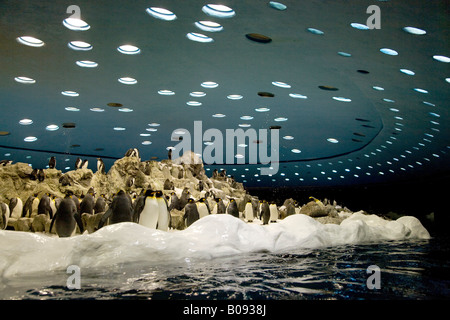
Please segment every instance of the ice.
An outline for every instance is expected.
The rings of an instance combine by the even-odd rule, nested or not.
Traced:
[[[91,234],[86,233],[68,238],[61,238],[47,234],[4,230],[0,231],[0,276],[9,277],[30,273],[57,270],[65,270],[71,265],[99,268],[125,263],[141,262],[156,263],[165,263],[190,259],[207,259],[254,252],[285,252],[299,248],[316,248],[350,244],[358,244],[388,240],[421,239],[429,239],[430,235],[417,218],[410,216],[404,216],[393,222],[374,215],[368,215],[357,212],[351,215],[340,224],[323,224],[308,216],[301,214],[296,214],[268,225],[261,225],[257,220],[251,224],[227,214],[210,215],[197,221],[185,230],[174,230],[168,231],[155,230],[130,222],[109,225]]]

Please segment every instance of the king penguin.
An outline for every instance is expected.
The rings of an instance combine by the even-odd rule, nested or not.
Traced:
[[[158,204],[158,214],[157,229],[159,230],[168,231],[170,225],[171,220],[171,216],[168,209],[168,204],[166,199],[162,191],[156,191],[155,196],[156,200]]]
[[[249,222],[253,222],[254,216],[252,201],[250,200],[246,203],[244,211],[245,215],[245,219]]]
[[[105,166],[103,160],[101,158],[97,158],[97,172],[100,172],[101,174],[105,174]]]
[[[50,233],[54,223],[56,228],[56,232],[59,237],[69,237],[76,233],[76,226],[77,224],[82,234],[84,231],[81,219],[74,202],[70,197],[65,197],[61,202],[55,215],[54,215],[50,225]]]
[[[199,214],[199,218],[202,218],[211,214],[211,212],[208,203],[206,202],[206,198],[203,197],[197,201],[197,209]]]
[[[156,230],[159,217],[159,203],[156,197],[156,192],[152,190],[148,189],[145,193],[144,198],[145,196],[145,200],[143,204],[142,212],[141,209],[135,209],[140,211],[136,219],[139,224]]]
[[[194,199],[190,198],[189,198],[187,203],[184,208],[184,219],[186,226],[187,227],[188,227],[200,218],[199,215],[198,209]]]
[[[112,201],[111,205],[102,217],[99,223],[98,228],[99,230],[105,223],[109,217],[109,224],[112,224],[124,222],[133,222],[133,208],[131,199],[129,195],[122,190],[120,190],[114,197],[113,201]]]
[[[227,213],[235,217],[239,218],[239,212],[236,201],[232,198],[227,208]]]
[[[93,188],[90,188],[87,193],[84,197],[80,204],[80,214],[86,213],[91,214],[95,213],[94,212],[95,201],[94,198],[94,192]]]
[[[17,219],[21,217],[23,208],[23,203],[21,199],[19,198],[12,198],[10,201],[9,207],[10,209],[10,217],[13,218]]]
[[[269,204],[270,218],[270,222],[273,223],[277,221],[279,217],[279,214],[277,206],[275,203],[276,202],[271,202],[270,206]]]
[[[263,200],[261,204],[261,220],[263,221],[263,225],[265,225],[269,223],[270,218],[270,214],[269,203],[268,205],[267,201]]]
[[[48,215],[52,220],[54,214],[53,210],[51,206],[51,198],[50,198],[48,193],[45,193],[41,198],[38,205],[38,214],[43,214]]]
[[[83,162],[82,161],[82,160],[78,157],[75,162],[75,169],[80,169],[81,167]]]

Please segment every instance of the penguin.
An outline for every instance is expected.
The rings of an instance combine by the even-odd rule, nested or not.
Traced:
[[[50,195],[49,193],[50,201],[50,205],[53,215],[56,214],[57,209],[56,202],[56,196],[54,195]]]
[[[59,179],[59,184],[60,182],[62,186],[69,186],[71,185],[69,176],[67,174],[63,174]]]
[[[94,212],[95,201],[94,198],[94,192],[93,188],[90,188],[87,193],[84,197],[80,204],[80,213],[81,215],[84,213],[93,214]]]
[[[198,189],[200,192],[203,191],[204,187],[204,184],[202,180],[199,180],[198,185]]]
[[[88,160],[87,159],[83,161],[81,167],[81,169],[87,169],[88,167]]]
[[[50,170],[51,169],[55,169],[56,167],[56,159],[53,155],[50,159],[48,165]]]
[[[53,216],[53,211],[51,207],[51,200],[48,193],[45,193],[41,198],[39,202],[38,209],[37,213],[40,214],[48,215],[52,220]]]
[[[296,214],[296,212],[295,208],[294,203],[290,202],[286,207],[286,216],[288,216]]]
[[[12,164],[13,161],[11,160],[1,160],[0,163],[0,165],[5,166]]]
[[[263,220],[263,225],[265,225],[269,223],[270,218],[270,214],[269,203],[268,205],[267,201],[263,200],[261,203],[261,215],[260,215],[262,222]]]
[[[227,214],[229,214],[235,217],[239,218],[239,212],[236,201],[232,198],[227,208]]]
[[[131,148],[126,152],[125,157],[135,157],[139,159],[140,162],[140,154],[138,149],[136,148]]]
[[[217,178],[218,174],[218,170],[216,169],[215,168],[212,174],[212,178],[215,179]]]
[[[30,180],[33,180],[34,181],[38,179],[38,169],[33,169],[29,176]]]
[[[26,217],[27,213],[29,217],[35,217],[33,216],[37,215],[37,211],[39,203],[39,199],[37,198],[37,194],[35,194],[29,196],[24,205],[22,211],[22,216],[20,217]]]
[[[54,223],[56,228],[56,232],[59,237],[69,237],[75,234],[76,230],[76,226],[77,224],[82,234],[84,230],[80,216],[78,212],[75,204],[73,200],[68,196],[62,200],[55,215],[54,215],[50,225],[50,233]]]
[[[217,203],[217,214],[225,214],[226,212],[226,207],[222,199],[220,198],[216,198],[215,200]]]
[[[82,161],[79,157],[76,159],[75,165],[75,169],[80,169],[82,165],[83,162]]]
[[[137,203],[136,210],[137,215],[135,219],[141,225],[154,229],[156,230],[159,217],[159,203],[156,197],[156,192],[150,189],[147,189],[144,195],[144,199],[139,202],[139,207]]]
[[[180,205],[178,210],[182,210],[187,203],[188,203],[188,198],[189,200],[190,193],[188,188],[184,188],[179,199],[179,201]]]
[[[101,212],[105,212],[106,208],[105,194],[101,194],[97,199],[94,206],[94,213],[96,214]]]
[[[171,160],[172,160],[172,149],[169,149],[168,154],[168,159]]]
[[[129,176],[126,182],[126,186],[129,188],[130,188],[134,185],[135,181],[135,178],[130,176],[130,178]]]
[[[252,201],[250,200],[246,203],[244,211],[245,215],[245,219],[249,222],[253,222],[254,216]]]
[[[194,199],[193,198],[189,198],[187,203],[184,208],[184,214],[183,219],[185,222],[186,227],[188,227],[200,218],[196,203]]]
[[[0,202],[0,230],[4,230],[7,228],[8,222],[10,215],[10,211],[9,206],[2,202]]]
[[[23,203],[21,199],[15,197],[10,200],[9,208],[10,210],[10,217],[13,218],[17,219],[21,217],[23,208]]]
[[[321,207],[325,207],[323,203],[319,200],[311,196],[310,195],[309,199],[315,202]]]
[[[166,199],[162,191],[156,191],[155,196],[156,200],[158,204],[158,214],[157,227],[155,227],[159,230],[168,231],[169,227],[171,224],[171,216],[168,209],[168,204]]]
[[[172,190],[174,189],[174,185],[172,181],[171,181],[167,178],[164,183],[163,189],[166,190]]]
[[[172,192],[171,195],[169,208],[169,212],[174,209],[178,210],[182,210],[183,209],[179,207],[181,206],[180,201],[176,193],[174,192]]]
[[[277,221],[279,217],[279,214],[277,206],[274,202],[271,202],[269,206],[270,216],[270,222],[273,223]]]
[[[97,158],[97,172],[100,172],[101,174],[105,174],[105,166],[103,160],[101,158]]]
[[[211,212],[209,206],[204,197],[203,197],[197,201],[197,209],[199,214],[199,218],[202,218],[210,214],[211,214]]]
[[[80,213],[80,203],[78,198],[74,195],[72,191],[69,191],[67,194],[68,197],[71,198],[73,202],[74,202],[77,209],[77,212]]]
[[[102,217],[99,223],[98,228],[99,229],[103,227],[109,217],[109,224],[112,224],[124,222],[133,222],[133,209],[132,202],[130,197],[127,193],[122,190],[120,190],[114,197],[111,205]]]
[[[39,169],[37,176],[38,180],[38,181],[43,182],[45,179],[45,173],[43,169]]]

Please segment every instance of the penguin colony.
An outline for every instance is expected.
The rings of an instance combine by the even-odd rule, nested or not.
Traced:
[[[242,188],[246,201],[222,193],[210,183],[218,183],[226,186],[237,185],[233,178],[226,175],[225,169],[219,172],[215,169],[210,180],[198,177],[196,187],[198,198],[192,195],[189,188],[185,187],[180,191],[176,192],[173,181],[166,178],[162,190],[155,190],[150,186],[141,189],[140,194],[136,193],[135,183],[137,178],[131,176],[126,179],[125,186],[113,194],[98,193],[92,187],[84,194],[78,197],[72,192],[66,190],[64,198],[47,192],[43,194],[33,193],[24,201],[19,197],[11,197],[8,203],[0,201],[0,229],[19,230],[54,233],[61,237],[67,237],[87,231],[91,233],[109,224],[124,222],[134,222],[149,228],[167,231],[174,229],[183,229],[190,226],[196,221],[212,214],[229,214],[250,223],[256,222],[264,225],[275,222],[292,214],[299,214],[301,208],[296,201],[289,199],[279,209],[274,202],[270,203],[250,196]],[[142,164],[138,149],[133,148],[127,151],[124,158],[134,158]],[[97,175],[107,178],[103,161],[98,157],[97,162]],[[64,173],[59,179],[59,184],[64,187],[78,182],[72,180]],[[77,158],[75,166],[76,170],[87,169],[88,161]],[[312,204],[323,209],[325,205],[313,197],[308,205]],[[50,157],[49,168],[56,169],[55,157]],[[0,166],[11,166],[11,161],[1,161]],[[194,165],[183,165],[183,169],[190,170]],[[204,174],[202,163],[200,173],[193,173],[194,176]],[[34,180],[35,169],[27,179]],[[181,179],[185,173],[180,170],[177,177]],[[43,171],[42,182],[45,178],[45,171],[41,169],[36,172]],[[20,224],[29,223],[28,227],[23,228]],[[144,172],[149,169],[144,168]]]

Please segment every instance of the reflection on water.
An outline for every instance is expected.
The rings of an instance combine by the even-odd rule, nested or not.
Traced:
[[[450,281],[448,256],[449,248],[447,239],[432,239],[428,240],[388,241],[375,244],[339,246],[319,249],[304,249],[283,253],[271,253],[263,252],[205,260],[186,259],[182,262],[159,263],[150,266],[148,262],[116,265],[112,268],[104,269],[89,268],[81,270],[81,290],[69,290],[66,285],[69,274],[59,271],[2,279],[0,283],[0,298],[5,299],[192,299],[387,299],[448,299],[450,295]],[[371,275],[366,272],[369,265],[378,265],[381,270],[381,288],[377,290],[369,290],[366,285],[366,280]]]

